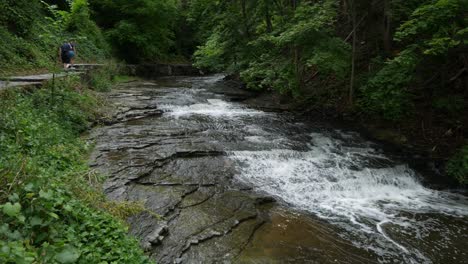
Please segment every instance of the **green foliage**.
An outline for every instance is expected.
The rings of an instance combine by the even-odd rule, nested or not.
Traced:
[[[71,11],[57,9],[56,5],[50,5],[42,1],[30,1],[22,0],[12,1],[8,0],[0,3],[0,41],[0,75],[6,75],[18,70],[27,71],[46,68],[50,70],[57,70],[58,54],[58,48],[63,42],[72,38],[78,43],[79,59],[90,61],[98,61],[104,59],[108,54],[108,48],[100,30],[90,18],[89,11],[86,0],[70,1]]]
[[[320,36],[327,36],[331,31],[336,18],[336,5],[335,1],[322,1],[315,4],[311,4],[305,3],[300,5],[295,11],[292,23],[285,25],[285,30],[279,35],[277,40],[280,45],[291,44],[297,45],[308,44],[321,41]]]
[[[311,52],[310,59],[307,60],[306,64],[310,67],[316,67],[320,73],[327,75],[334,75],[340,79],[344,79],[349,76],[350,66],[349,62],[350,60],[350,49],[349,45],[338,38],[330,37],[320,38],[320,41],[316,44],[315,49]]]
[[[247,87],[251,89],[267,89],[272,88],[282,93],[298,93],[298,86],[299,86],[295,77],[295,72],[294,65],[287,59],[278,54],[274,55],[270,53],[266,53],[261,55],[257,60],[250,63],[248,68],[241,72],[241,78],[247,83]]]
[[[91,19],[90,10],[88,6],[88,0],[75,0],[71,2],[69,17],[66,19],[65,24],[67,31],[71,33],[71,38],[74,38],[79,44],[79,48],[80,56],[93,60],[97,60],[108,55],[107,52],[109,48],[107,43],[101,31],[97,26],[95,22]]]
[[[148,263],[136,241],[128,237],[126,227],[118,220],[95,207],[98,200],[83,200],[72,187],[77,186],[81,192],[90,193],[90,188],[81,178],[87,166],[83,156],[90,147],[79,139],[79,134],[87,128],[96,115],[97,101],[91,91],[83,88],[78,79],[71,78],[64,81],[55,83],[30,93],[18,91],[6,91],[1,94],[0,117],[0,185],[0,263]],[[72,182],[81,184],[68,184]]]
[[[199,29],[198,37],[200,42],[205,44],[199,45],[199,50],[194,53],[195,64],[203,66],[205,68],[222,69],[231,73],[238,72],[246,67],[251,59],[256,56],[255,52],[248,44],[249,40],[253,38],[254,34],[254,30],[253,26],[257,19],[257,17],[249,15],[241,10],[243,2],[246,10],[256,9],[254,1],[232,2],[216,2],[201,0],[191,2],[188,18],[189,22],[195,24]]]
[[[463,94],[465,74],[459,74],[466,66],[468,35],[467,0],[391,0],[381,4],[374,1],[348,1],[344,4],[329,0],[311,1],[275,1],[269,0],[227,1],[192,0],[187,15],[187,21],[197,29],[196,40],[202,43],[194,54],[195,66],[238,74],[250,89],[273,90],[292,95],[299,101],[305,100],[316,102],[319,107],[335,107],[343,110],[343,98],[349,91],[351,79],[353,84],[356,110],[368,115],[397,122],[405,118],[413,118],[418,114],[417,109],[433,109],[436,116],[441,114],[455,119],[457,115],[463,115],[466,108],[466,98]],[[351,78],[352,43],[353,36],[358,39],[354,48],[354,74]],[[354,14],[357,21],[351,21]],[[376,59],[382,63],[375,64]],[[453,75],[459,79],[453,80]]]
[[[418,60],[415,54],[411,51],[405,51],[393,60],[388,61],[382,69],[374,76],[370,78],[367,84],[361,89],[362,97],[360,102],[362,107],[367,111],[374,114],[377,114],[389,120],[397,120],[406,115],[410,114],[412,104],[411,101],[411,95],[408,89],[407,89],[413,78],[415,70]]]
[[[468,146],[463,146],[458,152],[458,153],[453,156],[449,161],[446,168],[448,174],[454,178],[460,183],[465,185],[468,184]]]
[[[203,46],[198,47],[198,50],[194,54],[195,63],[194,65],[199,68],[208,69],[212,71],[221,71],[225,69],[225,66],[223,60],[224,49],[219,34],[212,34]]]
[[[0,119],[0,129],[1,133],[0,144],[5,151],[0,158],[0,163],[4,164],[6,168],[18,168],[20,162],[27,158],[27,166],[61,170],[70,162],[78,160],[80,148],[71,148],[61,155],[59,150],[64,150],[69,143],[82,131],[88,127],[91,111],[95,103],[91,97],[83,97],[74,92],[59,86],[53,95],[48,89],[36,92],[29,96],[16,93],[8,93],[3,95]],[[69,80],[65,85],[76,84],[76,80]]]
[[[4,28],[0,26],[0,63],[3,67],[0,67],[0,75],[5,75],[15,70],[20,67],[25,70],[32,69],[37,67],[42,68],[49,66],[52,60],[44,50],[42,47],[12,34]]]
[[[411,114],[412,99],[410,85],[417,86],[415,79],[419,66],[428,67],[427,65],[420,65],[424,62],[430,65],[435,71],[449,55],[450,51],[463,45],[463,28],[468,21],[464,15],[467,11],[467,5],[458,0],[439,0],[426,2],[414,10],[409,20],[402,24],[395,35],[396,40],[407,44],[404,50],[397,56],[388,62],[376,75],[369,79],[368,83],[361,89],[362,95],[361,102],[365,110],[372,113],[376,113],[389,120],[398,120],[407,115]],[[448,98],[436,98],[433,106],[437,109],[454,113],[455,108],[462,109],[463,101],[445,108]],[[433,75],[434,71],[428,71],[427,79]]]
[[[47,185],[44,186],[46,179],[36,179],[27,181],[24,187],[11,194],[9,198],[10,202],[3,204],[3,223],[0,229],[0,246],[2,250],[0,257],[3,263],[90,263],[114,262],[123,263],[149,263],[143,255],[136,241],[128,238],[126,228],[119,222],[106,213],[100,212],[85,205],[80,201],[73,198],[63,185],[57,179],[47,180]]]
[[[42,30],[41,24],[45,23],[45,19],[42,15],[42,9],[40,3],[36,1],[32,2],[23,0],[15,1],[8,0],[0,2],[0,10],[3,10],[0,14],[0,66],[0,75],[9,72],[11,68],[17,68],[19,65],[25,68],[44,67],[50,65],[51,59],[46,50],[47,45],[43,46],[44,43],[38,38],[38,31]],[[31,42],[32,38],[36,41]],[[54,55],[56,53],[54,48]]]
[[[27,37],[33,35],[36,24],[42,20],[41,16],[36,15],[41,12],[41,5],[39,1],[13,0],[3,0],[0,4],[0,10],[3,10],[0,14],[0,26],[6,28],[10,32],[14,33],[20,37]]]
[[[441,112],[443,112],[453,117],[457,117],[462,111],[464,109],[464,105],[465,103],[463,97],[459,95],[448,95],[444,96],[441,96],[436,98],[434,101],[433,107],[437,110]]]
[[[466,28],[468,20],[466,17],[468,10],[467,2],[463,0],[436,0],[422,5],[415,10],[411,15],[411,19],[402,24],[395,36],[396,40],[401,41],[410,42],[418,48],[423,55],[444,55],[451,49],[461,45],[466,41],[466,35],[462,30]]]
[[[91,4],[94,14],[94,18],[97,22],[104,30],[105,34],[112,45],[117,55],[128,62],[134,63],[143,62],[154,62],[158,60],[167,58],[170,50],[173,46],[173,40],[174,34],[172,26],[175,20],[175,16],[176,7],[174,1],[152,0],[122,0],[118,1],[98,0],[93,0]]]
[[[100,92],[107,92],[111,90],[111,87],[114,82],[114,77],[118,74],[119,70],[117,66],[114,62],[109,62],[101,67],[95,69],[87,74],[88,80],[87,82],[89,87],[94,90]]]
[[[215,26],[210,30],[211,34],[206,37],[206,41],[195,53],[194,59],[197,66],[217,70],[223,69],[231,73],[240,72],[241,77],[250,89],[265,89],[272,88],[283,93],[300,94],[307,82],[306,74],[314,70],[326,74],[332,75],[339,79],[345,78],[349,71],[349,45],[333,35],[332,27],[336,20],[337,8],[335,1],[324,0],[316,3],[304,2],[295,8],[287,5],[274,5],[272,1],[252,1],[211,4],[202,0],[193,2],[192,9],[189,17],[193,20],[200,20],[199,27],[205,30],[208,28],[206,18],[207,13],[214,21]]]
[[[455,124],[464,131],[466,127],[460,121],[467,115],[466,78],[468,34],[468,2],[464,0],[393,0],[381,2],[375,1],[346,1],[338,8],[336,1],[274,1],[268,0],[227,1],[191,0],[188,21],[198,29],[196,37],[201,44],[195,54],[194,59],[197,66],[230,73],[238,73],[249,89],[274,90],[284,94],[292,94],[298,102],[313,102],[315,107],[331,107],[342,111],[344,94],[354,95],[356,104],[352,109],[373,117],[397,122],[418,118],[423,115],[430,118],[438,128]],[[452,171],[460,171],[461,166],[459,157],[457,166],[451,165]],[[351,51],[354,59],[354,76],[351,77]],[[353,94],[349,93],[350,79],[356,88]],[[353,51],[347,42],[351,42],[357,38]],[[354,14],[357,21],[351,21]],[[463,175],[459,172],[451,174]]]

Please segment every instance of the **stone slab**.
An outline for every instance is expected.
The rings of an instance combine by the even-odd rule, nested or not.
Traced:
[[[40,82],[12,82],[0,81],[0,90],[4,90],[9,88],[13,88],[29,86],[35,86],[43,84]]]
[[[16,82],[41,82],[53,79],[54,75],[54,74],[50,73],[46,74],[33,75],[23,76],[18,76],[4,77],[0,77],[0,80],[7,81],[11,83]],[[67,72],[63,73],[59,73],[55,74],[55,79],[56,78],[61,78],[70,75],[77,75],[82,74],[79,72]]]

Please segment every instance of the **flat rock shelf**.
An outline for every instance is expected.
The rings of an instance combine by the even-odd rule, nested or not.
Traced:
[[[112,107],[109,119],[91,132],[89,140],[96,144],[89,164],[109,177],[104,186],[106,195],[113,200],[143,202],[148,210],[129,219],[131,233],[137,237],[148,254],[159,263],[431,263],[462,263],[466,260],[468,203],[463,197],[426,189],[418,183],[416,173],[400,162],[380,152],[377,146],[360,138],[357,133],[340,131],[316,124],[308,124],[287,113],[265,112],[239,103],[252,96],[249,92],[228,86],[219,75],[206,77],[170,77],[122,84],[106,95]],[[415,220],[431,224],[430,230],[422,225],[413,225]],[[435,252],[445,245],[451,247],[442,254]],[[407,208],[410,204],[418,209],[411,211]],[[436,235],[442,231],[448,235]]]
[[[0,77],[0,90],[9,88],[30,87],[38,87],[42,85],[46,81],[52,80],[53,78],[57,78],[57,79],[72,75],[79,75],[84,72],[64,72],[55,74],[50,73],[34,75],[22,76]]]

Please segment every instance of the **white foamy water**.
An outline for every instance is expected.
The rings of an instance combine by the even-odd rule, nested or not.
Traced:
[[[428,214],[434,213],[455,216],[468,216],[468,202],[466,198],[458,195],[433,190],[423,187],[416,177],[416,173],[404,164],[396,165],[368,145],[348,147],[338,139],[334,139],[314,132],[308,151],[297,151],[285,149],[274,149],[266,151],[235,151],[231,153],[233,159],[237,160],[241,166],[239,178],[252,185],[258,190],[269,193],[302,210],[306,210],[339,226],[348,232],[342,235],[350,240],[359,237],[354,243],[358,246],[370,249],[379,255],[386,256],[398,253],[409,255],[403,258],[407,263],[431,263],[429,259],[416,249],[400,243],[385,231],[385,226],[390,225],[396,226],[404,232],[409,232],[421,235],[426,232],[424,224],[406,216],[405,212]],[[379,166],[369,167],[370,162]]]
[[[223,117],[236,117],[243,116],[262,115],[266,114],[263,112],[254,110],[243,107],[239,105],[229,103],[220,99],[207,99],[205,103],[199,103],[188,105],[179,105],[163,104],[158,107],[165,112],[165,116],[170,116],[176,118],[185,117],[195,115],[207,116],[212,117],[218,118]]]
[[[303,124],[289,123],[279,114],[271,114],[251,109],[239,104],[225,101],[200,87],[196,89],[178,89],[161,97],[162,102],[157,106],[164,111],[164,117],[183,120],[175,121],[184,125],[188,123],[196,127],[206,128],[204,135],[215,137],[213,141],[223,144],[223,140],[229,139],[229,144],[225,144],[230,156],[237,164],[239,173],[236,177],[252,186],[256,190],[267,193],[300,210],[306,211],[327,221],[337,228],[338,235],[353,244],[377,255],[381,263],[439,263],[441,258],[445,264],[449,258],[456,263],[465,263],[459,260],[467,257],[463,241],[468,240],[468,202],[465,196],[425,188],[418,179],[418,174],[405,164],[394,162],[371,144],[361,139],[357,133],[342,133],[338,131],[328,134],[306,132],[315,129]],[[243,139],[241,146],[242,151],[236,151],[233,140]],[[235,134],[237,137],[221,136]],[[211,83],[209,77],[204,83]]]

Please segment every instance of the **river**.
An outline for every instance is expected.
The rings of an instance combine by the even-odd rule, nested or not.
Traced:
[[[97,144],[91,159],[91,165],[109,177],[105,185],[105,192],[110,199],[143,203],[148,210],[129,219],[131,233],[139,238],[147,253],[160,263],[459,263],[468,263],[468,199],[464,196],[446,191],[437,191],[424,186],[421,180],[425,176],[412,169],[402,157],[383,151],[382,147],[361,137],[357,132],[345,130],[322,121],[313,122],[287,112],[262,111],[240,102],[252,95],[247,92],[227,85],[220,75],[206,77],[175,77],[122,84],[106,95],[113,108],[108,124],[93,130],[90,138]]]

